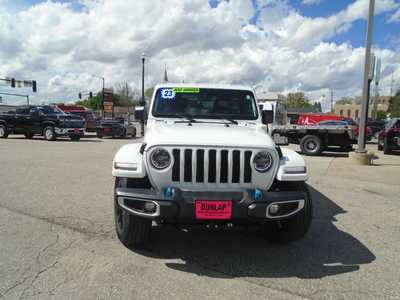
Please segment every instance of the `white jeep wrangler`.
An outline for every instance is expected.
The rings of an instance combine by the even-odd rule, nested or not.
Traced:
[[[260,112],[252,88],[243,86],[200,84],[168,84],[156,85],[150,106],[145,137],[143,142],[123,146],[115,155],[112,172],[115,179],[115,221],[117,234],[122,243],[131,246],[143,246],[149,239],[153,221],[159,224],[191,225],[198,224],[217,226],[226,224],[231,225],[262,225],[266,239],[277,242],[290,242],[303,236],[310,226],[312,217],[312,202],[305,182],[308,177],[305,163],[302,157],[294,151],[277,147],[267,132],[267,125],[273,118],[270,111]]]

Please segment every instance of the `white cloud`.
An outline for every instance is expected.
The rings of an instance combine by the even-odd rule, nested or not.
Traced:
[[[388,21],[390,23],[400,23],[400,9],[399,9],[392,15],[391,16]]]
[[[302,4],[305,5],[313,5],[318,4],[324,1],[322,0],[302,0]]]
[[[159,1],[155,0],[138,1],[106,0],[99,1],[79,0],[85,7],[79,11],[70,3],[45,2],[16,13],[0,9],[0,76],[13,76],[17,78],[38,80],[39,93],[33,98],[35,102],[76,99],[78,92],[84,90],[95,91],[101,89],[101,81],[92,75],[105,76],[107,87],[126,81],[135,87],[140,87],[140,56],[143,51],[147,52],[146,73],[146,86],[150,86],[162,80],[163,68],[167,63],[170,80],[190,82],[209,82],[242,83],[254,85],[261,84],[270,90],[283,92],[301,88],[317,98],[328,89],[333,88],[338,94],[359,93],[361,87],[364,49],[354,48],[348,43],[338,45],[330,42],[330,38],[348,30],[354,20],[366,19],[367,1],[359,0],[336,14],[326,18],[311,18],[303,16],[286,1],[270,0],[256,0],[256,7],[262,10],[256,26],[247,23],[256,13],[250,0],[220,1],[216,8],[211,8],[205,0],[184,1],[178,0]],[[382,58],[384,69],[389,63],[392,71],[400,73],[399,52],[395,50],[376,49]],[[396,8],[396,2],[391,0],[377,1],[377,13],[387,12]],[[382,84],[390,84],[384,77]]]

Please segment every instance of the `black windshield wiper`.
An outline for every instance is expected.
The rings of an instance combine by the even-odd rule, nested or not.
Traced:
[[[209,116],[215,117],[222,120],[229,121],[231,124],[238,125],[238,122],[237,121],[233,119],[222,115],[216,114],[210,114]],[[229,126],[229,124],[227,123],[224,124],[227,126]]]
[[[198,121],[188,116],[182,114],[176,113],[172,113],[170,114],[166,114],[165,116],[171,117],[182,118],[180,119],[185,119],[185,121],[179,121],[182,122],[188,122],[189,124],[194,123],[195,123]]]

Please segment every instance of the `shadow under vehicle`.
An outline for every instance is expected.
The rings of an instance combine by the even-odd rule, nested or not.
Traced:
[[[182,227],[180,231],[171,227],[169,232],[154,230],[151,244],[144,250],[131,249],[149,257],[164,259],[181,259],[182,263],[166,262],[167,266],[172,269],[204,276],[220,278],[250,277],[257,278],[289,278],[294,277],[308,279],[314,279],[357,271],[364,264],[369,264],[377,258],[360,240],[348,233],[339,229],[335,224],[337,215],[347,213],[343,209],[330,199],[310,186],[310,191],[313,199],[314,219],[308,235],[302,239],[287,245],[268,243],[259,238],[260,233],[252,228],[230,229],[223,228],[208,231],[192,229],[186,230]]]

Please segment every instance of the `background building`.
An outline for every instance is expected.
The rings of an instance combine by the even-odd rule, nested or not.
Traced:
[[[341,116],[346,117],[352,118],[356,120],[360,119],[361,109],[361,104],[338,104],[336,103],[334,107],[334,113]],[[378,98],[378,102],[377,111],[382,111],[386,112],[388,110],[389,104],[390,96],[381,96]],[[368,117],[372,117],[373,104],[370,104],[368,112]],[[372,97],[372,101],[374,100]]]

